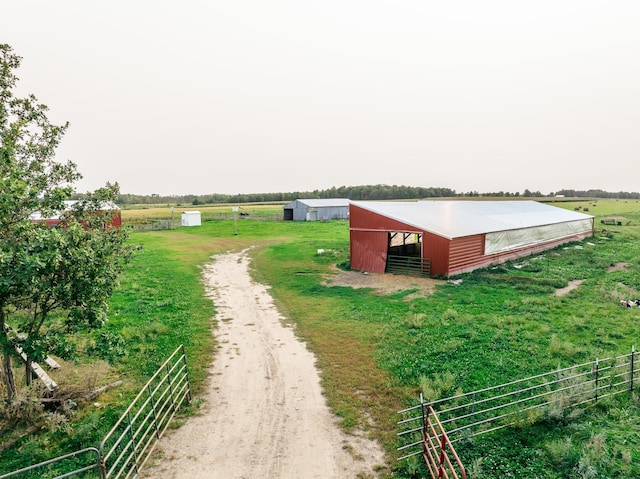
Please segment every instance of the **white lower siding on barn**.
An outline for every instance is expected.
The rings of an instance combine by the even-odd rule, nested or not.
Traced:
[[[487,233],[485,236],[485,247],[484,251],[486,255],[517,249],[573,236],[592,231],[593,225],[592,220],[589,218],[576,221],[546,225],[529,228],[518,229]]]

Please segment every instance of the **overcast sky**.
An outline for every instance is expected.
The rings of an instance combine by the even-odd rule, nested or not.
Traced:
[[[345,0],[209,0],[205,1],[119,0],[96,2],[85,0],[18,0],[3,4],[0,43],[9,43],[24,60],[18,72],[20,94],[33,93],[50,108],[50,119],[71,124],[57,156],[74,161],[85,178],[77,185],[81,193],[117,180],[123,193],[176,194],[287,192],[369,184],[447,187],[459,191],[556,191],[562,188],[640,191],[640,1],[540,0],[521,1]]]

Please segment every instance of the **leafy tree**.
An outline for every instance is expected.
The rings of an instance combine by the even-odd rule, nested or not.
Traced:
[[[32,95],[18,99],[14,95],[17,78],[14,72],[22,62],[9,45],[0,44],[0,353],[2,357],[1,375],[8,401],[15,396],[16,390],[11,358],[16,357],[16,346],[20,346],[27,356],[27,370],[31,361],[39,361],[50,351],[66,358],[74,352],[71,333],[80,329],[100,327],[106,319],[107,304],[119,274],[133,253],[134,247],[127,244],[127,232],[109,226],[113,212],[104,206],[119,197],[118,185],[109,185],[87,194],[70,208],[65,202],[74,192],[73,185],[81,176],[72,162],[61,163],[55,160],[55,151],[69,125],[52,125],[46,116],[47,108]],[[33,219],[36,214],[47,217],[56,213],[61,215],[61,222],[55,229]]]

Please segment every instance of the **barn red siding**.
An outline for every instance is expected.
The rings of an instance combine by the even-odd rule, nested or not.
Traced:
[[[443,276],[447,275],[448,269],[449,253],[450,241],[447,239],[429,232],[423,232],[423,236],[422,238],[423,244],[422,257],[431,260],[431,269],[430,274],[433,276]]]
[[[108,227],[121,228],[122,224],[122,218],[121,211],[119,210],[114,213],[112,219],[106,226]],[[34,220],[32,221],[39,222],[44,222],[47,226],[51,227],[59,225],[63,221],[58,218],[52,219],[54,218],[44,218],[46,219]]]
[[[350,225],[350,229],[355,230],[361,229],[366,230],[402,231],[407,232],[420,232],[420,230],[406,224],[364,209],[358,207],[354,205],[350,205],[350,212],[349,217]]]
[[[117,211],[114,215],[112,221],[110,222],[110,226],[117,228],[121,228],[122,222],[122,216],[120,211]]]
[[[475,265],[483,261],[484,247],[485,238],[483,234],[456,238],[450,240],[449,258],[449,262],[446,274],[452,274],[449,272],[467,269],[466,267]]]
[[[420,230],[400,222],[356,206],[352,204],[350,208],[349,218],[350,224],[350,260],[352,269],[357,270],[378,273],[385,273],[389,236],[389,231],[420,233]]]
[[[350,236],[350,255],[351,269],[376,273],[384,273],[386,268],[388,240],[388,231],[351,231]]]

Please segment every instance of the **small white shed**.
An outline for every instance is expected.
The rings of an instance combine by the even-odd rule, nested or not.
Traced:
[[[201,215],[200,211],[185,211],[182,213],[181,226],[201,226]]]

